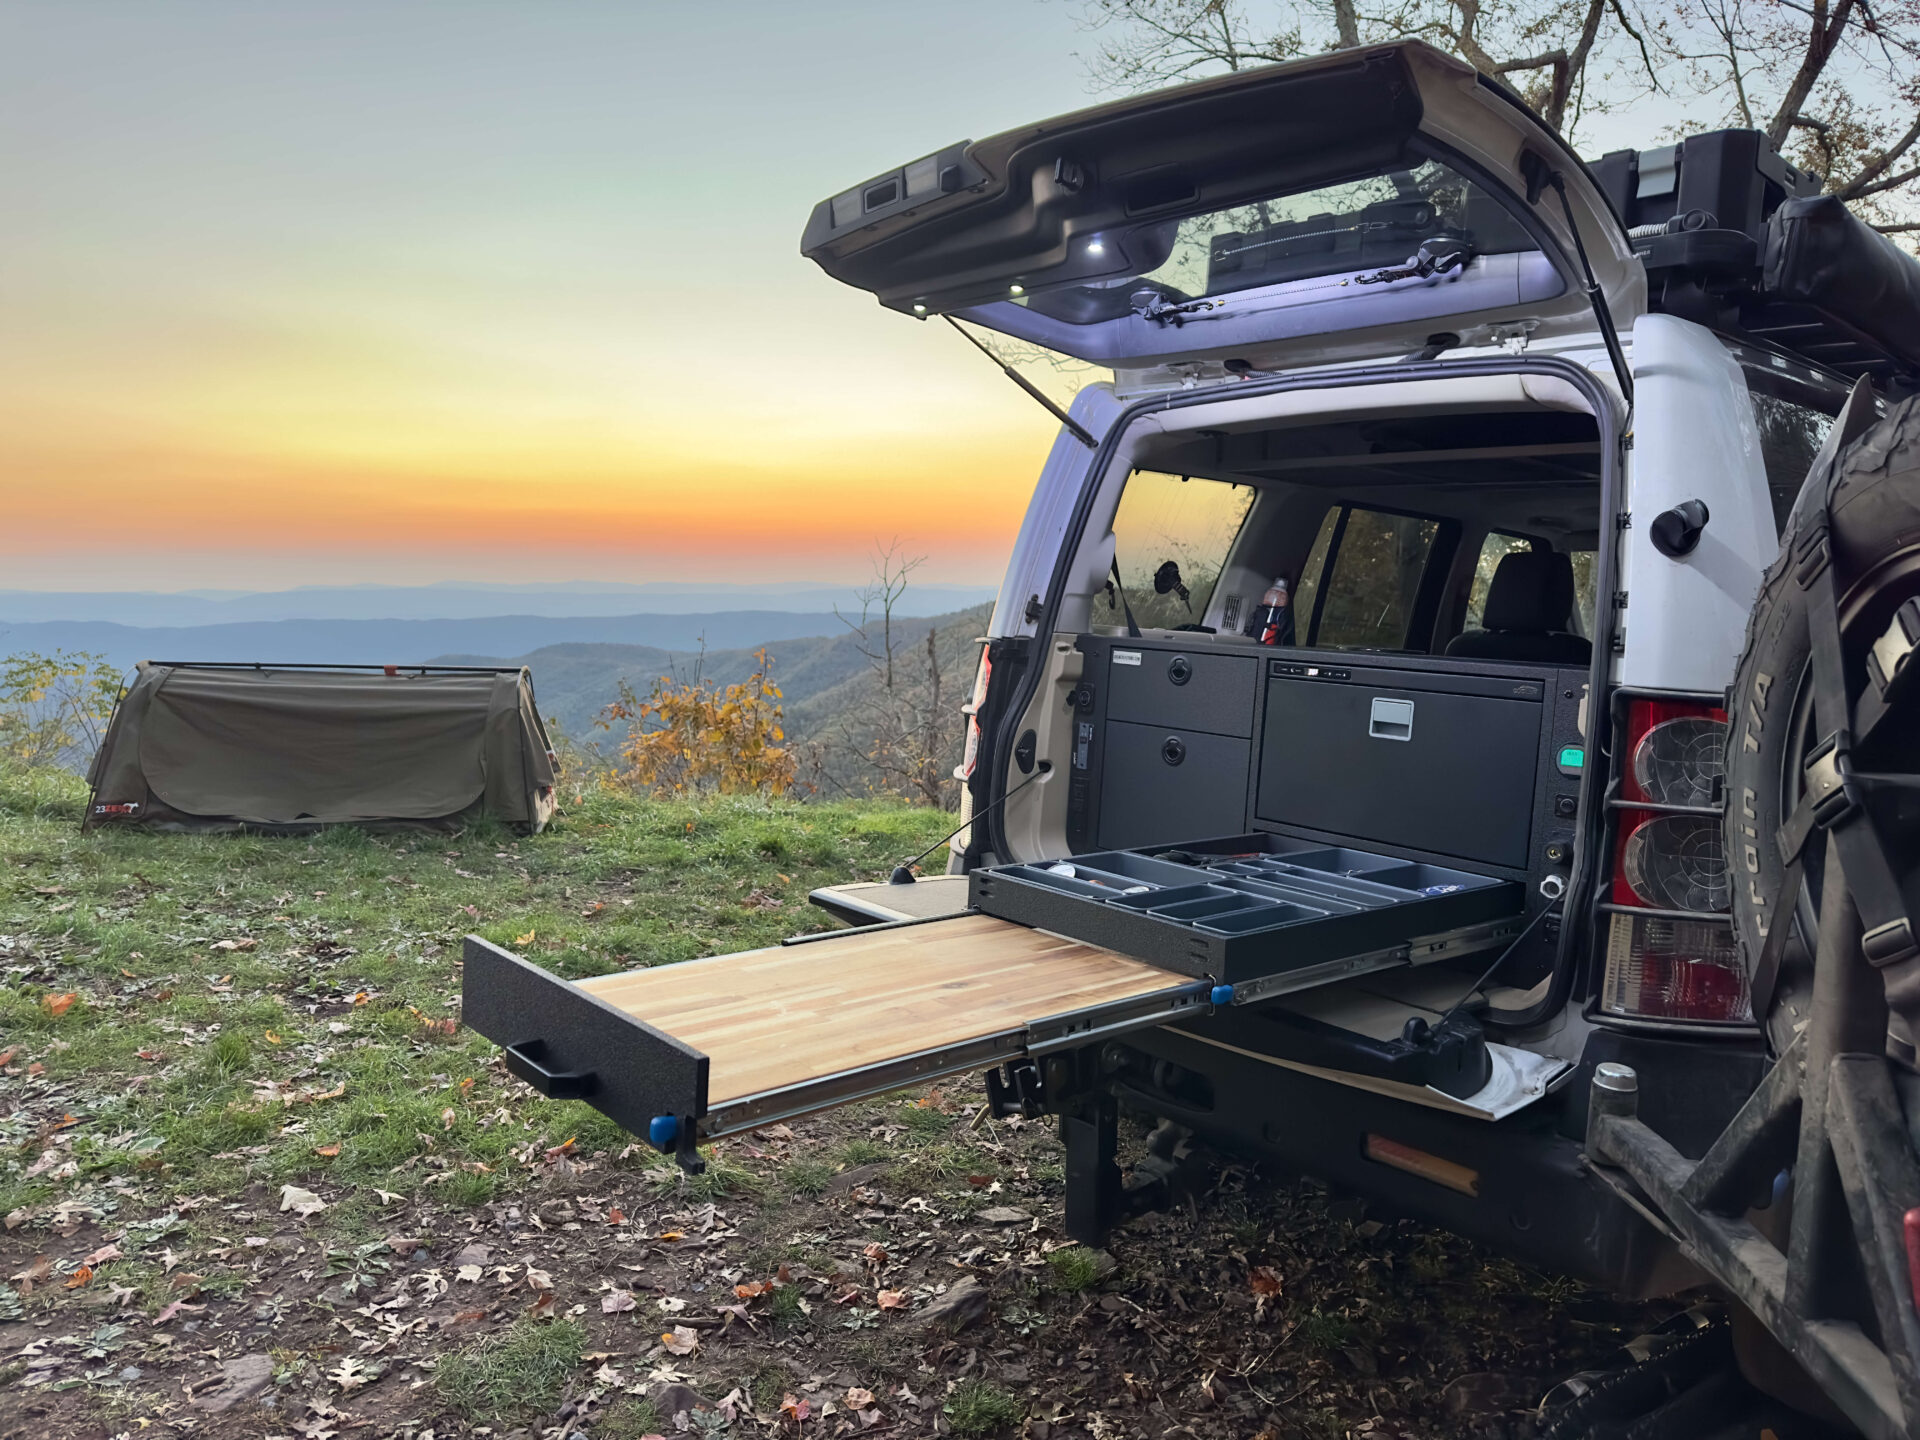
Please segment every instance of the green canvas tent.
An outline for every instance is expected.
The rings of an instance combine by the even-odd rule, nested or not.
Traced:
[[[530,833],[541,830],[554,813],[555,763],[535,702],[530,672],[523,668],[288,666],[172,663],[142,662],[116,709],[89,774],[87,825],[122,824],[199,831],[247,828],[300,832],[335,824],[452,829],[486,815]]]

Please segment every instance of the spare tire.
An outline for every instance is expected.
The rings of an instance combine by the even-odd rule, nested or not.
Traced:
[[[1843,449],[1824,488],[1818,474],[1810,476],[1787,523],[1781,553],[1767,573],[1749,621],[1746,642],[1729,695],[1725,831],[1727,858],[1733,870],[1732,903],[1735,936],[1751,978],[1757,969],[1768,932],[1783,919],[1798,925],[1765,1015],[1757,1014],[1782,1049],[1805,1014],[1810,993],[1809,964],[1824,842],[1817,834],[1807,845],[1805,871],[1812,881],[1794,895],[1783,894],[1786,871],[1774,835],[1800,799],[1802,763],[1821,736],[1812,715],[1806,592],[1797,584],[1793,559],[1798,540],[1817,519],[1821,494],[1825,494],[1848,677],[1857,692],[1867,646],[1882,633],[1903,600],[1920,593],[1920,396],[1902,401]]]

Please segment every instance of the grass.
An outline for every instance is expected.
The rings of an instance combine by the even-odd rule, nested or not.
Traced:
[[[458,835],[335,830],[304,838],[79,830],[86,789],[73,775],[0,765],[0,938],[0,1053],[11,1047],[24,1104],[0,1122],[0,1214],[109,1186],[230,1198],[253,1182],[318,1189],[335,1205],[379,1187],[458,1213],[486,1205],[521,1181],[526,1143],[618,1156],[633,1138],[585,1105],[553,1106],[500,1074],[494,1045],[458,1026],[460,937],[473,931],[571,979],[762,945],[829,924],[804,898],[813,887],[878,876],[946,831],[948,816],[886,802],[816,804],[733,796],[689,804],[591,792],[537,838],[483,825]],[[33,1097],[44,1091],[52,1120],[71,1110],[73,1176],[25,1174],[40,1151]],[[769,1181],[722,1154],[675,1190],[703,1200],[762,1194]],[[816,1194],[829,1177],[795,1166],[773,1193]],[[847,1165],[889,1157],[878,1145]],[[622,1163],[658,1167],[646,1152]]]
[[[613,1406],[596,1424],[595,1432],[603,1440],[642,1440],[646,1437],[657,1435],[667,1427],[652,1401],[642,1398],[625,1397]]]
[[[1095,1252],[1083,1246],[1073,1246],[1048,1253],[1046,1261],[1055,1285],[1066,1293],[1079,1293],[1089,1288],[1097,1282],[1101,1273],[1101,1264]]]
[[[569,1319],[546,1320],[522,1319],[505,1331],[448,1354],[436,1368],[433,1381],[443,1399],[470,1418],[492,1420],[508,1416],[551,1412],[558,1403],[563,1382],[580,1362],[587,1335],[580,1325]]]
[[[964,1436],[986,1436],[1017,1423],[1025,1414],[1025,1406],[1006,1390],[985,1379],[971,1378],[958,1383],[950,1393],[943,1408],[954,1433]]]

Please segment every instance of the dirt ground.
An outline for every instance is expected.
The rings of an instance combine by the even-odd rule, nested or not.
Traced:
[[[149,1318],[113,1286],[77,1286],[33,1319],[0,1324],[7,1384],[0,1429],[6,1440],[176,1433],[207,1437],[645,1436],[650,1434],[1019,1435],[1037,1438],[1525,1435],[1521,1413],[1556,1378],[1598,1360],[1671,1308],[1630,1306],[1518,1269],[1438,1231],[1367,1218],[1360,1204],[1215,1161],[1210,1191],[1121,1228],[1104,1254],[1073,1247],[1062,1234],[1060,1150],[1047,1125],[988,1120],[971,1082],[767,1130],[721,1146],[707,1175],[685,1179],[649,1153],[584,1153],[563,1143],[532,1157],[533,1181],[473,1210],[393,1201],[367,1244],[346,1247],[324,1233],[326,1187],[304,1202],[257,1183],[227,1203],[182,1198],[155,1217],[65,1209],[17,1223],[0,1242],[8,1276],[29,1271],[41,1254],[68,1263],[133,1243],[161,1256],[173,1301]],[[518,1084],[495,1069],[484,1083],[505,1090]],[[216,1291],[202,1277],[217,1264],[227,1278]]]
[[[977,1081],[883,1099],[721,1143],[704,1175],[689,1177],[584,1104],[546,1102],[503,1070],[497,1048],[460,1023],[461,936],[475,931],[570,979],[751,947],[829,923],[805,899],[813,886],[878,876],[943,835],[949,817],[894,805],[719,799],[692,804],[583,793],[546,835],[374,836],[345,830],[296,839],[79,830],[84,791],[70,776],[0,773],[0,1440],[103,1440],[108,1437],[628,1440],[664,1436],[972,1436],[1050,1440],[1511,1435],[1549,1383],[1602,1357],[1672,1307],[1627,1307],[1313,1188],[1216,1160],[1184,1205],[1128,1223],[1098,1255],[1062,1234],[1062,1151],[1050,1126],[986,1119]]]

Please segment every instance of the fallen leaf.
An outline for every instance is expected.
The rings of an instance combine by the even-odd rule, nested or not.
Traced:
[[[215,942],[211,948],[216,951],[229,952],[254,950],[257,946],[257,938],[247,937],[238,940],[230,939],[225,939]]]
[[[863,1252],[868,1261],[877,1266],[885,1264],[889,1258],[888,1253],[880,1243],[874,1242],[867,1245]]]
[[[855,1410],[865,1410],[873,1407],[877,1399],[871,1391],[860,1387],[852,1387],[847,1390],[845,1396],[846,1405]]]
[[[734,1286],[734,1293],[740,1300],[750,1300],[770,1292],[775,1288],[772,1282],[766,1281],[756,1281]]]
[[[30,1294],[34,1285],[51,1277],[53,1272],[49,1257],[43,1254],[35,1257],[22,1271],[14,1274],[10,1277],[11,1281],[21,1283],[23,1295]]]
[[[523,946],[531,944],[537,938],[537,929],[530,929],[527,933],[516,937],[514,943]]]
[[[476,1264],[467,1264],[459,1266],[456,1275],[457,1280],[464,1282],[476,1283],[481,1280],[483,1273],[483,1266]]]
[[[905,1309],[909,1307],[908,1297],[904,1292],[884,1289],[876,1292],[876,1304],[880,1310]]]
[[[614,1226],[618,1226],[627,1224],[627,1218],[621,1209],[614,1207],[608,1211],[607,1223]]]
[[[554,1283],[549,1273],[529,1266],[525,1277],[529,1287],[537,1292],[546,1292],[554,1290]]]
[[[205,1306],[191,1304],[183,1298],[169,1303],[153,1318],[152,1325],[157,1326],[165,1324],[180,1315],[204,1311]]]
[[[633,1310],[637,1304],[635,1298],[630,1292],[622,1290],[613,1290],[603,1296],[601,1304],[602,1311],[607,1314],[622,1313]]]
[[[409,1257],[426,1243],[423,1239],[415,1237],[404,1237],[390,1234],[384,1242],[390,1250],[403,1257]]]
[[[319,1213],[328,1208],[327,1203],[314,1192],[286,1183],[282,1188],[281,1211],[291,1211],[303,1218]]]
[[[805,1421],[811,1414],[810,1402],[803,1398],[797,1398],[790,1393],[784,1396],[779,1413],[792,1417],[797,1424]]]
[[[82,1263],[86,1266],[91,1267],[100,1265],[112,1260],[123,1258],[123,1252],[118,1244],[110,1242],[87,1256]]]
[[[77,992],[67,992],[60,995],[47,995],[42,997],[41,1006],[51,1015],[56,1017],[65,1014],[77,1000]]]
[[[659,1296],[656,1302],[661,1312],[669,1314],[676,1314],[686,1310],[688,1302],[683,1299],[669,1296]]]
[[[1282,1284],[1280,1276],[1268,1266],[1256,1266],[1251,1271],[1249,1284],[1253,1294],[1263,1298],[1275,1297],[1282,1293]]]
[[[277,1046],[283,1043],[282,1037],[270,1029],[263,1031],[264,1037],[269,1043]]]
[[[451,1130],[457,1121],[457,1112],[451,1107],[445,1107],[440,1116],[444,1130]]]
[[[326,1158],[334,1158],[340,1154],[341,1146],[337,1143],[314,1147],[314,1154]]]
[[[17,1053],[17,1047],[10,1047],[0,1053],[0,1069],[3,1069],[12,1063]]]
[[[671,1331],[663,1333],[660,1338],[662,1345],[672,1354],[683,1356],[693,1354],[699,1346],[699,1332],[685,1326],[675,1326]]]
[[[679,1230],[668,1230],[660,1233],[656,1238],[662,1241],[677,1241],[685,1238],[683,1232]]]
[[[80,1268],[73,1273],[65,1283],[65,1288],[70,1290],[83,1287],[91,1281],[94,1273],[92,1267],[83,1264]]]

